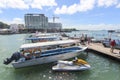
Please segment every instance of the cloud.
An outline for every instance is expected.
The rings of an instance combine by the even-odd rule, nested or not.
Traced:
[[[5,3],[6,5],[6,1],[4,0],[0,0],[0,8],[5,8],[6,7]]]
[[[2,13],[2,10],[0,10],[0,13]]]
[[[74,4],[70,6],[66,7],[68,6],[64,5],[60,8],[56,8],[55,12],[53,13],[58,14],[73,14],[77,12],[84,12],[88,10],[90,10],[94,8],[95,0],[80,0],[80,3],[78,4]]]
[[[106,24],[103,23],[99,24],[91,24],[81,25],[77,25],[69,26],[68,24],[68,27],[63,27],[66,28],[75,28],[79,30],[115,30],[119,29],[120,25],[120,24]],[[67,25],[66,24],[66,26],[67,26]]]
[[[14,19],[10,22],[8,23],[13,24],[23,24],[24,23],[23,19],[19,18],[12,18]]]
[[[98,5],[99,7],[106,6],[104,7],[109,7],[113,5],[116,5],[118,2],[118,0],[98,0]]]
[[[57,2],[56,4],[55,0],[33,0],[32,4],[31,2],[31,7],[34,8],[42,9],[43,6],[57,6]]]
[[[95,0],[81,0],[80,3],[79,8],[78,6],[78,11],[80,12],[89,11],[87,10],[92,10],[94,8],[95,4]]]
[[[24,20],[21,18],[13,18],[13,19],[8,21],[7,19],[1,19],[0,21],[10,25],[11,24],[24,24]]]
[[[19,9],[29,9],[30,7],[33,8],[42,9],[43,6],[57,6],[57,2],[56,4],[55,0],[0,0],[0,9],[12,8]]]
[[[72,5],[68,7],[65,5],[64,4],[60,10],[60,8],[56,8],[55,14],[72,14],[76,12],[78,10],[76,9],[78,5],[77,4],[73,4],[75,5]]]
[[[120,2],[116,7],[116,8],[120,8]]]
[[[120,8],[120,3],[118,6],[119,1],[117,0],[79,0],[81,1],[77,4],[69,5],[71,6],[63,5],[61,8],[59,7],[58,6],[54,12],[56,14],[73,14],[79,12],[85,12],[93,9],[97,7],[97,8],[102,7],[107,7],[114,6],[118,8]]]
[[[0,8],[4,8],[2,9],[7,8],[11,8],[24,9],[28,9],[29,7],[29,6],[25,4],[24,0],[0,0]]]

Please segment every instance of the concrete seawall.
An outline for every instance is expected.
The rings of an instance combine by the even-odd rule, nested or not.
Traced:
[[[116,49],[115,48],[113,53],[110,52],[110,48],[105,47],[100,43],[90,43],[90,45],[88,45],[88,51],[92,51],[96,52],[101,55],[103,55],[112,59],[115,59],[120,61],[120,56],[119,52],[120,50]]]

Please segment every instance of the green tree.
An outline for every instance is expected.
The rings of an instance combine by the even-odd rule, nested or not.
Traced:
[[[9,28],[9,25],[5,23],[1,22],[0,23],[0,27],[1,29],[8,28]]]

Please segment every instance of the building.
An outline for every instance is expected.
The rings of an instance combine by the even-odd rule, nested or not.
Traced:
[[[14,33],[19,33],[19,30],[24,30],[25,28],[23,24],[10,24],[10,30]]]
[[[48,17],[47,17],[43,14],[25,14],[24,18],[25,20],[25,25],[26,29],[31,30],[57,30],[55,29],[59,30],[62,29],[62,24],[60,23],[49,23],[48,21]]]
[[[48,26],[49,26],[48,29],[61,30],[62,28],[62,24],[60,23],[50,23],[49,21]]]
[[[25,27],[28,29],[46,29],[48,26],[48,17],[44,16],[44,14],[25,14],[24,19],[25,17]]]
[[[10,24],[10,30],[14,33],[18,33],[19,32],[18,25],[19,24]]]

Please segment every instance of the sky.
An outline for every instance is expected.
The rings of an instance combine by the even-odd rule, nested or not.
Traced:
[[[74,28],[82,30],[107,30],[116,29],[120,29],[120,0],[0,0],[0,21],[4,22],[8,24],[20,23],[24,23],[24,15],[28,13],[43,14],[48,17],[49,21],[49,22],[53,22],[53,16],[58,17],[60,17],[55,19],[55,22],[59,22],[62,23],[63,28]]]

